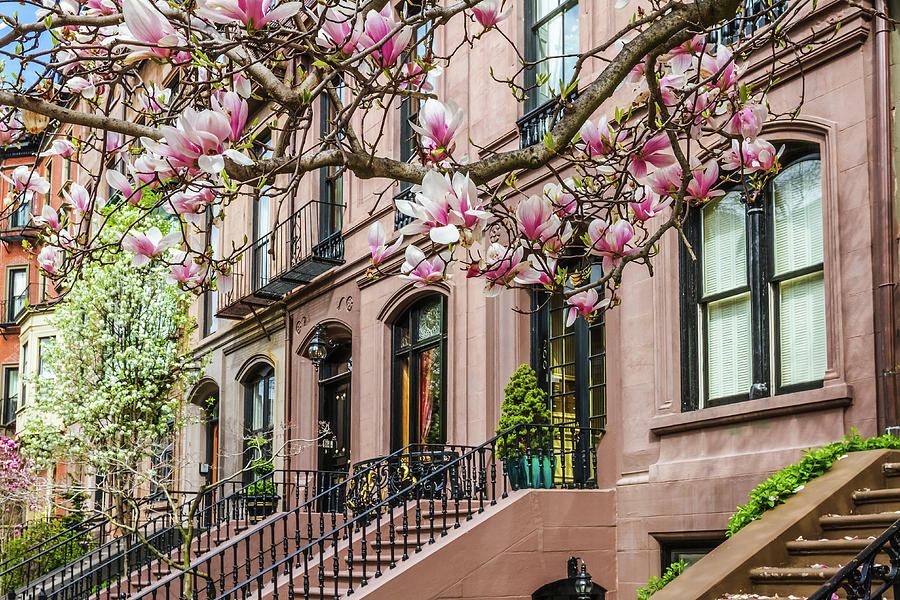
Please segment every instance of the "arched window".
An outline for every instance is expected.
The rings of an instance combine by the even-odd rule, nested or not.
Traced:
[[[270,444],[261,444],[258,449],[264,454],[260,457],[255,448],[251,448],[247,444],[254,443],[261,439],[271,440],[273,424],[275,385],[274,368],[267,364],[263,364],[253,370],[244,382],[245,404],[245,415],[244,426],[246,463],[252,460],[268,459],[271,453]],[[253,474],[248,472],[247,478],[252,478]]]
[[[684,230],[698,260],[694,261],[683,247],[681,258],[683,409],[687,410],[768,396],[821,386],[826,366],[826,337],[821,168],[818,147],[808,144],[788,144],[781,156],[782,170],[768,182],[755,203],[748,204],[741,189],[735,189],[695,211]]]
[[[410,308],[394,323],[392,336],[393,360],[392,447],[398,449],[412,443],[441,444],[446,441],[446,342],[447,336],[446,301],[443,296],[435,295],[422,300]]]

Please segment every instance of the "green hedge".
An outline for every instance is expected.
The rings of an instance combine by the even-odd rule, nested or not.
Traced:
[[[680,561],[670,565],[660,577],[652,576],[649,580],[647,586],[637,589],[637,600],[646,600],[655,593],[664,587],[686,569],[690,565],[686,562]]]
[[[96,545],[90,534],[73,531],[55,540],[48,545],[54,549],[41,554],[38,550],[29,551],[32,547],[65,531],[73,524],[67,519],[53,519],[46,521],[39,521],[32,523],[18,536],[5,543],[0,562],[11,560],[10,565],[16,565],[36,555],[41,555],[24,568],[17,568],[0,578],[0,588],[5,591],[16,589],[80,557]]]

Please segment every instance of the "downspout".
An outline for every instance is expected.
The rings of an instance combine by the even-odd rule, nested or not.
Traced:
[[[892,176],[891,101],[890,96],[888,24],[882,15],[888,14],[886,0],[874,0],[874,7],[878,14],[874,18],[875,30],[874,34],[875,140],[873,163],[875,172],[872,214],[874,227],[873,250],[874,313],[877,393],[877,433],[883,432],[885,427],[898,424],[896,400],[896,385],[894,341],[894,271],[896,263],[895,229],[892,190]]]

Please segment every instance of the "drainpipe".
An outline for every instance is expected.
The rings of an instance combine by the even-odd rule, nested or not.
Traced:
[[[888,24],[882,16],[876,16],[874,20],[875,30],[874,39],[875,145],[873,163],[875,173],[872,212],[874,229],[873,251],[874,315],[876,354],[877,406],[878,433],[883,432],[885,427],[898,424],[896,400],[896,385],[894,341],[894,272],[896,261],[895,230],[892,191],[892,146],[890,121],[891,101],[890,97]],[[886,0],[874,0],[875,10],[880,14],[887,14]]]

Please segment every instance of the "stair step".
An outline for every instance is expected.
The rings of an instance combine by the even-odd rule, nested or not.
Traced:
[[[842,515],[824,515],[819,518],[819,523],[824,531],[842,531],[851,530],[852,534],[861,538],[880,535],[887,528],[900,518],[900,511],[894,512],[884,512],[868,514]]]
[[[826,567],[763,567],[750,569],[750,578],[753,583],[753,592],[762,596],[768,595],[780,598],[787,598],[791,596],[801,598],[811,595],[839,571],[839,567],[834,566]],[[882,580],[876,577],[876,581]]]
[[[882,471],[885,476],[890,477],[900,477],[900,463],[887,462],[882,465]]]
[[[333,583],[330,586],[326,584],[323,593],[317,586],[309,590],[308,594],[303,592],[302,585],[299,590],[295,588],[293,598],[324,598],[333,599],[336,597],[341,598],[346,596],[350,588],[338,588],[336,595]]]
[[[868,513],[887,512],[894,510],[900,509],[900,488],[886,488],[882,489],[868,489],[853,491],[852,498],[859,511]]]

